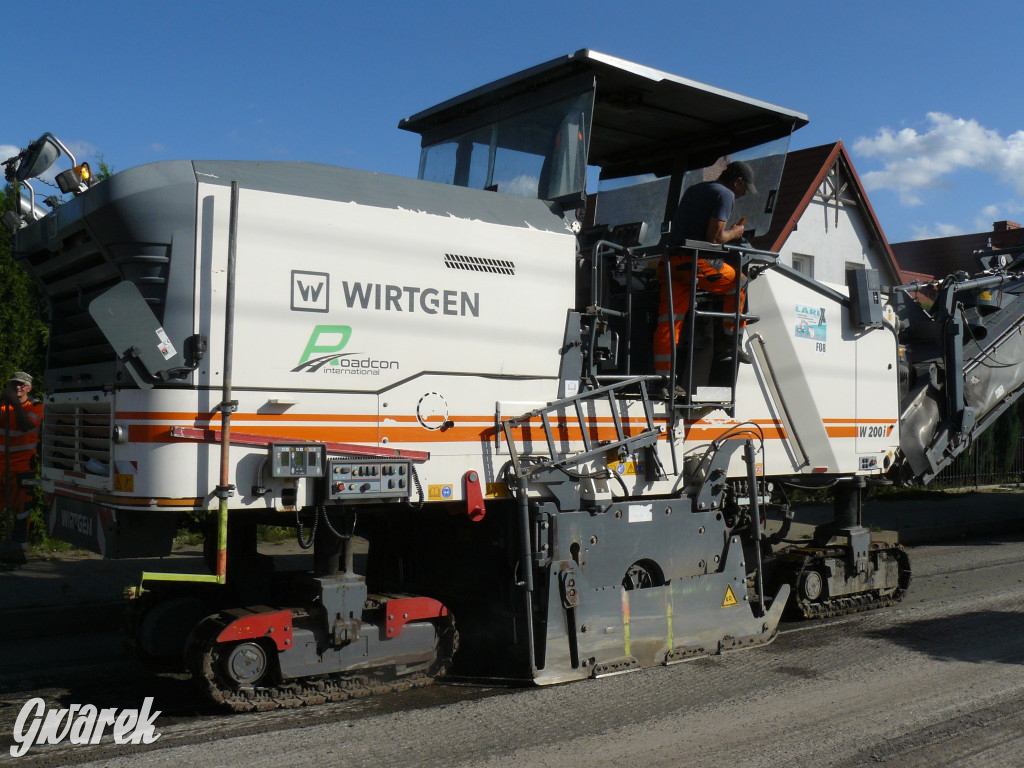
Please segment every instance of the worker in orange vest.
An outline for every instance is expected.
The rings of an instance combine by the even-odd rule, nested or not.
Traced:
[[[35,476],[35,459],[43,410],[42,403],[30,400],[29,396],[32,390],[32,377],[27,373],[20,371],[12,374],[0,395],[0,421],[3,425],[3,473],[0,477],[0,486],[5,512],[13,522],[13,529],[10,536],[11,540],[20,545],[20,557],[16,560],[23,564],[27,550],[30,514],[33,498],[32,488],[24,486],[22,481]]]

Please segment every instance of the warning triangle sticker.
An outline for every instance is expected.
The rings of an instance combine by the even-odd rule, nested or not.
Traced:
[[[738,605],[738,601],[730,585],[727,585],[726,593],[722,603],[722,608],[730,607]]]

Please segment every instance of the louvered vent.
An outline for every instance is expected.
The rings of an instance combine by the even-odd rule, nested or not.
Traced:
[[[506,260],[476,257],[453,254],[445,254],[445,264],[447,268],[489,273],[511,275],[515,275],[515,266],[514,262]]]
[[[49,369],[58,369],[114,360],[114,351],[88,313],[88,305],[96,297],[125,279],[135,283],[159,319],[163,319],[169,263],[169,245],[127,243],[112,245],[105,254],[84,228],[63,240],[55,250],[42,250],[20,256],[22,263],[37,279],[50,301]]]
[[[103,476],[108,476],[111,456],[111,416],[109,403],[48,403],[44,407],[42,446],[43,467]]]

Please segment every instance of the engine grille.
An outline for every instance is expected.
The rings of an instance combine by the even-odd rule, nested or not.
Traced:
[[[112,432],[111,427],[112,421],[109,403],[46,403],[44,410],[42,436],[42,457],[44,469],[51,468],[101,477],[109,477],[110,471]]]

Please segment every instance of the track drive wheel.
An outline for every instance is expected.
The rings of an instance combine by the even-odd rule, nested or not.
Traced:
[[[800,597],[808,602],[817,602],[822,598],[825,592],[825,582],[820,572],[816,570],[808,570],[801,576],[800,591]]]
[[[248,640],[230,644],[218,643],[217,639],[224,625],[217,614],[206,618],[194,629],[188,641],[185,657],[186,666],[205,695],[213,702],[239,712],[277,709],[282,703],[274,701],[272,686],[276,668],[276,651],[256,641]]]
[[[236,685],[240,687],[256,685],[261,681],[268,671],[270,664],[267,651],[261,643],[250,641],[237,643],[225,649],[220,658],[223,673]]]

